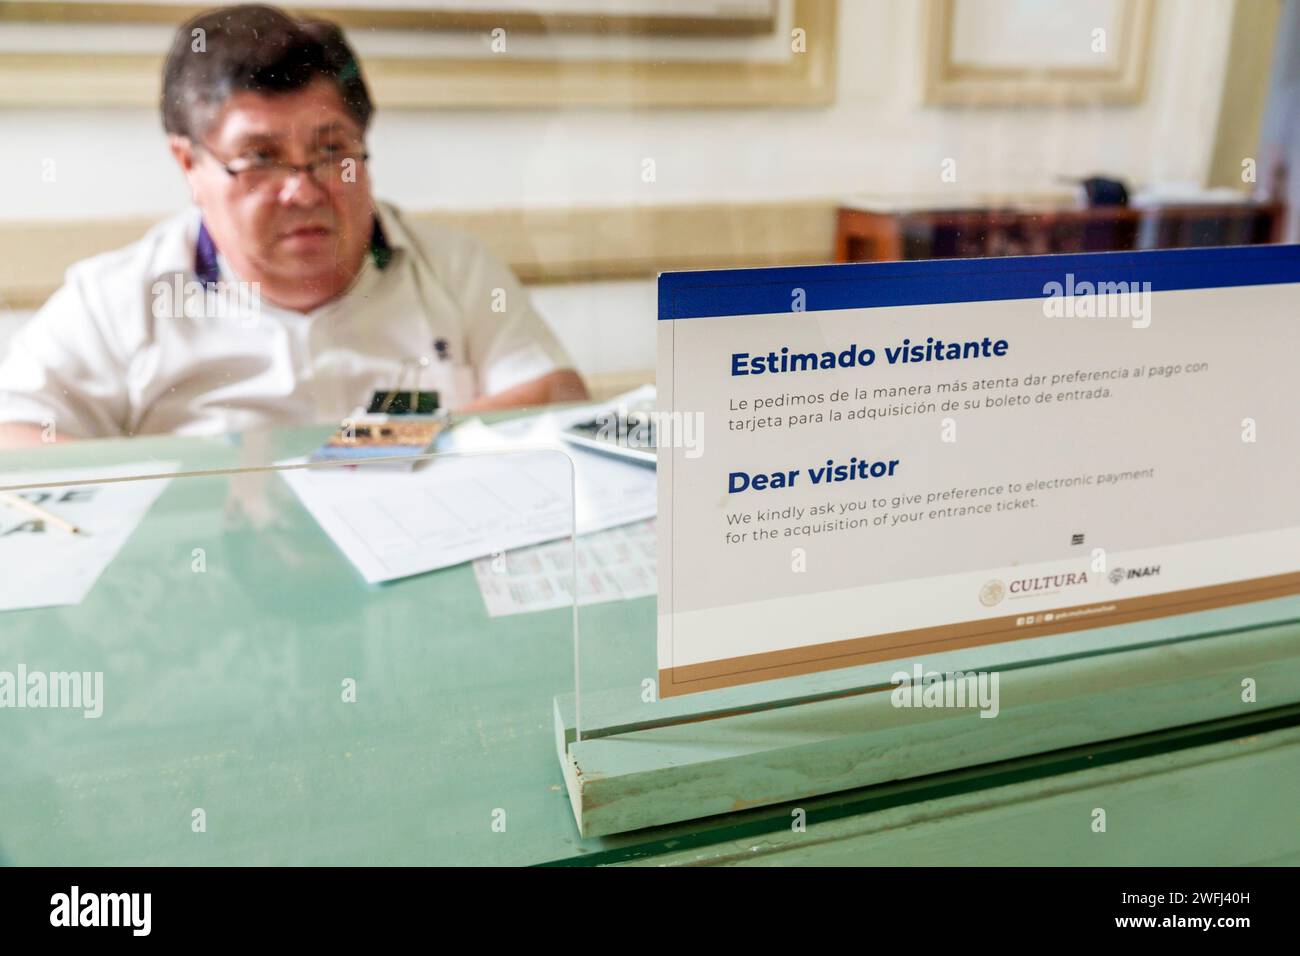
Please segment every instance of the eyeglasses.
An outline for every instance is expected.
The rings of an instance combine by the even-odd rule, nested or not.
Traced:
[[[250,190],[278,191],[294,174],[305,173],[325,189],[337,183],[355,181],[356,165],[367,161],[370,155],[364,151],[332,152],[318,157],[305,164],[294,164],[276,160],[265,160],[257,158],[239,158],[228,162],[224,161],[205,145],[195,142],[194,146],[207,154],[231,177]]]

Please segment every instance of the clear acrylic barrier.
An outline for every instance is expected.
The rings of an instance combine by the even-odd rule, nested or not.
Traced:
[[[803,705],[859,700],[862,726],[891,729],[875,754],[919,749],[878,705],[899,670],[1031,675],[1164,650],[1134,686],[1176,685],[1183,652],[1243,641],[1268,623],[1300,619],[1300,599],[1289,597],[1154,620],[909,656],[663,697],[657,655],[656,547],[669,530],[644,514],[617,521],[622,481],[595,480],[608,520],[584,524],[582,488],[570,494],[574,522],[551,542],[499,549],[452,567],[372,586],[304,509],[275,465],[320,441],[293,430],[205,439],[140,436],[157,428],[193,433],[334,416],[412,372],[451,409],[517,402],[528,372],[572,369],[584,386],[534,391],[528,401],[602,401],[656,381],[655,274],[679,270],[1032,255],[1291,242],[1300,236],[1294,93],[1298,4],[1226,4],[1211,17],[1182,4],[1017,2],[883,4],[843,0],[752,0],[700,5],[606,0],[491,4],[332,0],[314,13],[341,25],[346,62],[341,141],[327,163],[305,132],[270,160],[188,117],[199,174],[228,189],[197,189],[157,116],[161,56],[224,40],[180,26],[189,12],[169,3],[17,3],[0,55],[11,74],[6,134],[20,173],[0,180],[0,360],[35,309],[57,306],[0,384],[0,405],[35,381],[25,416],[83,385],[86,422],[58,421],[60,433],[113,436],[114,442],[6,453],[0,471],[183,461],[174,475],[123,548],[142,572],[123,579],[118,555],[79,605],[0,613],[20,652],[33,660],[72,642],[109,676],[107,721],[123,675],[133,707],[116,776],[84,735],[53,740],[46,774],[26,732],[0,735],[0,755],[22,772],[0,788],[1,860],[171,861],[202,852],[221,862],[528,862],[581,852],[558,783],[550,706],[556,699],[562,765],[575,745],[606,741],[604,772],[660,752],[677,759],[739,753],[769,731],[796,743],[847,728]],[[294,180],[286,202],[313,180],[335,198],[314,227],[352,210],[351,237],[371,237],[365,264],[296,347],[284,381],[264,373],[265,343],[307,327],[296,315],[208,340],[188,303],[159,325],[159,294],[118,296],[153,282],[115,258],[67,283],[65,268],[138,239],[146,225],[178,213],[150,249],[184,249],[174,278],[208,282],[194,229],[202,216],[225,270],[257,283],[236,254],[264,239],[231,211],[260,187]],[[189,804],[228,778],[243,786],[237,819],[212,811],[208,843],[189,846],[130,822],[120,839],[96,800],[188,826]],[[1066,680],[1041,693],[1042,719],[1112,734],[1139,730],[1146,703],[1130,699],[1092,712],[1068,711]],[[1047,746],[1004,720],[977,720],[971,767]],[[369,521],[394,521],[370,565],[401,561],[414,527],[441,536],[450,525],[368,504]],[[386,682],[375,717],[373,680],[358,681],[356,705],[338,714],[314,695],[365,650],[367,671]],[[257,667],[291,685],[279,700],[285,745],[257,724]],[[946,558],[941,540],[918,570],[862,562],[861,581],[930,577]],[[1184,689],[1186,721],[1207,719],[1227,686]],[[780,771],[760,768],[722,806],[761,802]],[[775,581],[755,581],[735,599],[758,603],[779,597],[793,557],[786,549]],[[807,348],[842,345],[820,316],[800,315]],[[1250,309],[1231,307],[1234,336],[1266,342]],[[863,447],[878,450],[902,418],[861,425]],[[703,585],[735,582],[720,560],[684,571]],[[679,555],[717,531],[688,521],[676,529]],[[152,680],[152,654],[175,653],[175,682]],[[821,453],[804,431],[787,444],[802,463]],[[139,386],[126,418],[101,396]],[[86,108],[96,108],[99,149],[84,150]],[[762,712],[770,721],[729,732],[729,716]],[[1290,411],[1261,431],[1272,441],[1297,423]],[[289,105],[302,89],[246,91]],[[864,633],[876,633],[882,607],[863,607]],[[250,729],[253,758],[222,727]],[[218,674],[247,713],[220,703]],[[267,284],[256,300],[289,307],[288,299]],[[180,709],[186,686],[196,693],[192,727]],[[728,423],[704,420],[705,451]],[[93,636],[108,626],[117,636],[111,656]],[[306,756],[311,739],[328,744],[329,761]],[[371,713],[345,741],[339,722]],[[814,541],[802,556],[814,568],[826,557]],[[581,467],[591,453],[548,451]],[[167,560],[140,557],[151,540]],[[797,626],[815,630],[815,606]]]
[[[654,611],[647,605],[621,611],[619,618],[589,606],[579,607],[581,655],[575,682],[582,688],[576,719],[576,739],[623,736],[639,730],[680,725],[679,741],[699,736],[700,720],[894,689],[899,673],[950,683],[956,674],[1000,674],[1190,641],[1228,639],[1240,632],[1300,621],[1300,598],[1286,591],[1259,594],[1255,600],[1150,619],[1109,621],[1102,615],[1093,628],[1035,636],[1033,631],[994,643],[927,650],[918,645],[880,656],[873,662],[841,667],[812,667],[799,674],[658,698]],[[884,450],[903,428],[931,427],[936,440],[911,467],[933,477],[932,484],[979,484],[992,473],[979,472],[977,477],[949,473],[954,446],[939,439],[949,420],[922,402],[913,402],[914,414],[872,416],[858,424],[839,422],[840,433],[858,431],[862,451]],[[870,553],[880,536],[873,531],[835,532],[861,539],[861,561],[849,567],[844,586],[925,577],[945,572],[980,571],[984,566],[950,567],[943,554],[943,536],[918,537],[924,543],[905,549],[905,559],[892,563]],[[1268,531],[1289,526],[1290,518],[1272,505],[1282,500],[1286,451],[1296,440],[1294,423],[1283,421],[1269,454],[1280,455],[1277,468],[1261,468],[1253,474],[1251,492],[1242,498],[1242,531]],[[836,314],[793,311],[784,316],[755,317],[755,323],[765,323],[772,342],[798,342],[798,351],[842,351],[846,341],[836,329]],[[658,536],[673,536],[671,554],[681,554],[695,593],[719,587],[731,570],[724,560],[707,566],[691,559],[720,528],[692,518],[679,519],[676,528],[667,528],[660,514]],[[789,463],[818,462],[826,457],[818,427],[781,425],[754,438],[754,447]],[[1096,568],[1098,537],[1117,542],[1123,527],[1109,517],[1097,521],[1110,535],[1093,535],[1084,549],[1062,532],[1059,549],[1032,555],[1035,560],[1061,559],[1104,580],[1109,567]],[[772,568],[783,563],[787,581],[799,581],[801,570],[843,557],[840,549],[824,548],[815,537],[797,540],[782,553],[772,550]],[[680,438],[704,437],[690,452],[708,458],[708,435],[728,432],[728,421],[680,406],[669,408],[660,401],[662,415],[700,416],[697,426],[680,430],[676,447],[660,447],[660,471],[666,455],[683,454]],[[853,372],[835,371],[809,385],[796,376],[754,394],[828,392],[859,388]],[[898,342],[908,334],[922,342],[927,333],[899,310],[880,310],[878,342]],[[957,415],[964,443],[997,447],[1006,439],[976,414]],[[776,572],[768,579],[725,589],[734,601],[761,605],[779,593],[781,575]],[[1080,424],[1080,439],[1067,457],[1070,467],[1085,472],[1094,443]],[[1019,563],[1031,557],[990,541],[987,550],[988,566]],[[876,492],[846,483],[828,490],[826,501],[855,500]],[[861,607],[861,635],[871,635],[876,620],[870,606]],[[877,396],[853,404],[879,410],[899,404]],[[1162,674],[1148,679],[1178,679],[1179,661],[1171,656]],[[1206,701],[1202,720],[1222,716],[1217,701]],[[948,378],[982,377],[982,368],[948,374]],[[1073,602],[1067,593],[1059,599],[1062,606],[1098,599],[1090,595]],[[719,514],[733,510],[725,495],[719,491]],[[871,506],[871,515],[890,514],[891,506]],[[924,570],[907,570],[901,565],[922,559]],[[745,278],[733,274],[715,281],[740,284]],[[1062,354],[1071,354],[1065,338],[1074,331],[1062,329]],[[1142,498],[1136,495],[1124,505],[1140,509]],[[811,616],[805,625],[814,631],[820,622]],[[990,734],[997,734],[995,721],[985,724]],[[1236,441],[1236,433],[1229,431],[1222,442]],[[776,277],[766,276],[753,282],[776,282]],[[1144,715],[1134,713],[1135,731]],[[660,373],[667,353],[660,349]],[[826,596],[830,601],[836,589],[827,587]],[[779,419],[799,418],[779,411]],[[890,538],[894,549],[906,543]],[[1116,424],[1136,434],[1135,426]],[[638,743],[629,740],[629,754]]]
[[[548,579],[572,572],[574,477],[569,457],[553,449],[497,450],[388,458],[358,465],[263,463],[270,456],[315,446],[297,436],[243,436],[232,444],[170,439],[72,445],[21,457],[24,470],[4,473],[4,491],[45,512],[0,507],[6,608],[0,615],[0,690],[10,695],[1,713],[0,856],[8,864],[447,864],[473,859],[541,862],[567,853],[567,829],[525,846],[500,835],[537,832],[536,821],[553,815],[554,795],[534,782],[554,772],[554,751],[546,745],[552,699],[571,690],[572,587],[558,588],[539,614],[494,616],[509,568],[568,550]]]

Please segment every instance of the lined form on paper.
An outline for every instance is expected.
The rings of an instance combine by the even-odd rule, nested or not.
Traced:
[[[496,617],[564,607],[572,604],[574,546],[568,540],[529,547],[475,560],[473,569],[489,616]],[[585,605],[648,596],[657,593],[655,521],[650,519],[577,537],[576,548],[578,604]]]
[[[369,583],[377,583],[454,565],[484,556],[570,536],[574,528],[574,472],[578,481],[577,530],[582,534],[649,517],[655,513],[654,472],[579,452],[569,456],[548,450],[502,451],[498,453],[437,456],[409,472],[368,465],[294,468],[280,472],[312,516]]]

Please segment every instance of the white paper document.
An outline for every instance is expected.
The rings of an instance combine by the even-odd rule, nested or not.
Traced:
[[[459,425],[438,448],[440,455],[407,473],[371,466],[292,469],[280,472],[310,513],[369,583],[383,582],[569,536],[573,533],[575,512],[577,532],[583,534],[653,517],[656,506],[656,483],[654,470],[577,450],[516,425],[516,433],[502,434],[476,420]]]
[[[455,441],[437,446],[439,451],[485,451],[516,454],[515,449],[536,449],[547,470],[554,471],[557,466],[551,463],[561,455],[572,461],[578,534],[584,534],[654,516],[657,504],[655,472],[652,468],[581,449],[560,439],[556,420],[530,420],[531,427],[503,430],[503,426],[488,426],[478,421],[470,421],[457,426],[453,433]]]
[[[572,603],[574,547],[568,540],[544,544],[474,561],[474,572],[489,615],[495,617],[566,607]],[[656,552],[655,521],[651,519],[579,537],[576,542],[578,604],[585,605],[649,596],[656,592]]]
[[[76,534],[32,513],[5,503],[0,506],[0,611],[77,604],[83,600],[171,479],[85,484],[88,480],[174,472],[178,463],[153,461],[108,467],[0,473],[0,486],[9,487],[56,483],[54,487],[15,490],[11,492],[81,529]]]

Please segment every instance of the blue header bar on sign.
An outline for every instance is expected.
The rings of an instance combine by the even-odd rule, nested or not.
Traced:
[[[658,279],[659,320],[669,320],[715,316],[754,315],[790,312],[794,289],[804,289],[803,312],[1045,297],[1047,283],[1094,283],[1150,283],[1151,292],[1300,282],[1300,245],[1260,245],[1252,246],[967,259],[953,259],[664,273]]]

